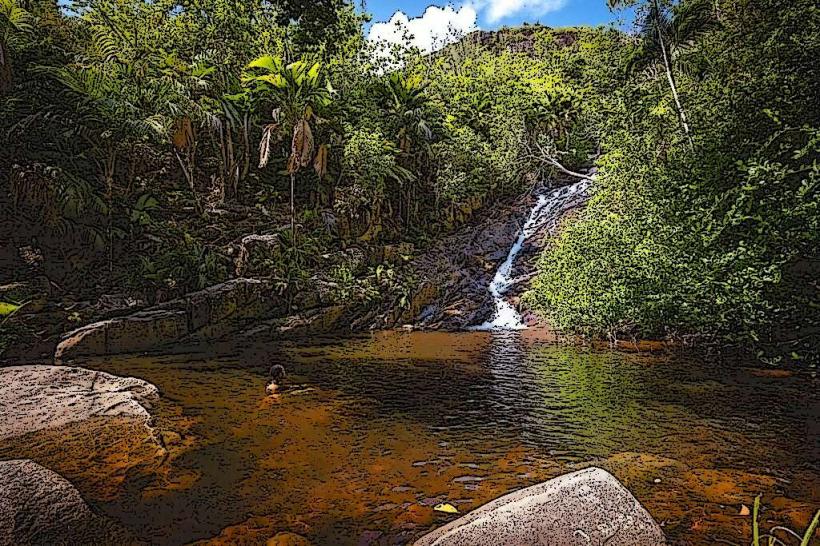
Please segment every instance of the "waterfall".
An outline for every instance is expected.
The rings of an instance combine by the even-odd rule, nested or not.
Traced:
[[[515,283],[512,273],[513,265],[525,242],[545,224],[550,223],[551,231],[563,213],[575,203],[574,197],[584,195],[589,183],[584,180],[571,185],[545,192],[538,196],[537,201],[531,211],[527,220],[503,263],[498,268],[488,288],[494,300],[495,312],[492,318],[480,325],[472,326],[472,330],[520,330],[526,328],[519,313],[504,296]]]

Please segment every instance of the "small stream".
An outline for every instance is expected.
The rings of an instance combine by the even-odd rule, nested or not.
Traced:
[[[521,330],[526,328],[519,313],[505,295],[515,283],[513,275],[513,266],[526,241],[547,224],[552,231],[567,208],[573,205],[577,197],[584,194],[588,187],[588,182],[584,180],[571,185],[562,187],[540,194],[517,238],[504,261],[497,270],[488,288],[495,305],[494,315],[487,321],[471,328],[478,331],[501,330]]]

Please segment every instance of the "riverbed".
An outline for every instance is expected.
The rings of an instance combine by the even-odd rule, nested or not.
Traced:
[[[251,346],[203,347],[186,354],[92,359],[75,364],[144,379],[158,386],[162,396],[153,426],[166,448],[157,453],[135,447],[125,438],[88,438],[78,426],[27,438],[24,446],[0,446],[0,457],[29,457],[68,477],[91,504],[130,530],[137,538],[155,544],[211,543],[257,544],[283,530],[299,534],[318,544],[405,544],[457,516],[433,511],[433,505],[447,501],[464,513],[500,495],[591,464],[607,469],[627,486],[658,521],[673,544],[749,543],[751,518],[740,513],[762,493],[763,526],[805,527],[820,503],[820,402],[814,373],[776,373],[751,367],[721,365],[717,359],[558,345],[533,330],[511,332],[418,332],[386,331],[360,337],[317,339],[303,343],[258,340]],[[266,373],[271,364],[282,364],[289,374],[289,387],[275,397],[265,395]]]

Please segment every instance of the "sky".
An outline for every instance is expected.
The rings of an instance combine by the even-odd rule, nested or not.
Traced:
[[[402,35],[412,35],[412,44],[424,51],[430,51],[438,48],[447,41],[448,29],[454,29],[458,35],[478,29],[491,30],[504,26],[516,26],[526,22],[555,27],[578,25],[604,25],[614,21],[629,19],[629,14],[624,12],[610,12],[605,0],[455,0],[449,3],[426,0],[365,0],[364,8],[374,17],[367,34],[372,41],[400,42]]]

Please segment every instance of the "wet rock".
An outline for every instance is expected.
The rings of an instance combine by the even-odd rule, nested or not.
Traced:
[[[266,542],[266,546],[310,546],[311,544],[307,539],[294,533],[286,532],[277,533],[277,534]]]
[[[617,546],[653,546],[666,544],[662,530],[631,493],[610,474],[600,468],[587,468],[509,494],[485,505],[425,536],[416,542],[416,546],[451,546],[468,544],[478,546],[505,544],[516,545],[552,545],[583,544]]]
[[[164,310],[147,310],[123,317],[96,322],[72,331],[63,336],[55,351],[55,361],[59,362],[77,357],[137,352],[172,343],[187,334],[187,325],[184,311]]]
[[[368,546],[377,542],[383,535],[382,531],[374,530],[368,530],[363,532],[358,541],[358,546]]]
[[[0,461],[0,546],[67,544],[121,544],[132,543],[123,531],[104,518],[95,514],[85,502],[75,487],[60,475],[30,460],[29,459]]]
[[[439,294],[439,288],[433,282],[424,282],[410,299],[409,306],[400,317],[400,321],[405,322],[413,320],[420,316],[424,308],[432,304]]]
[[[132,418],[146,424],[152,419],[149,410],[158,399],[158,392],[155,386],[136,378],[114,376],[106,373],[80,368],[60,366],[32,365],[0,368],[0,421],[0,439],[6,439],[49,428],[56,428],[66,424],[101,417],[121,417]]]

